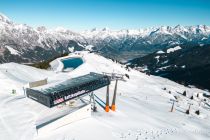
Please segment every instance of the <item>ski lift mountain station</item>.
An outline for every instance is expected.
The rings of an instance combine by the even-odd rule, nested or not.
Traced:
[[[30,82],[28,87],[25,91],[27,97],[35,101],[40,104],[46,108],[44,115],[40,115],[39,119],[37,119],[36,127],[38,134],[49,132],[49,128],[51,129],[55,129],[75,121],[86,118],[91,116],[91,110],[95,112],[97,109],[96,103],[100,107],[106,112],[109,112],[109,110],[116,111],[115,101],[116,103],[117,88],[118,80],[123,80],[124,75],[115,73],[100,73],[91,72],[88,74],[84,75],[73,78],[69,78],[69,79],[58,82],[48,83],[47,78],[43,80]],[[109,88],[111,81],[115,81],[115,85],[114,89],[112,102],[110,106],[109,102],[109,92],[110,92]],[[97,90],[102,88],[106,88],[106,92],[104,96],[105,101],[93,92]],[[70,58],[60,59],[61,63],[63,60],[68,61],[68,59],[72,62],[75,58]],[[71,107],[74,102],[78,102],[75,106]],[[49,114],[51,115],[46,117],[45,114]],[[79,67],[78,65],[73,68]],[[64,107],[59,107],[63,105]]]
[[[100,74],[95,73],[91,73],[86,75],[70,79],[60,83],[56,84],[52,84],[36,87],[32,88],[28,88],[26,89],[27,97],[28,97],[50,108],[56,106],[60,104],[78,97],[83,96],[87,94],[105,86],[108,86],[110,83],[110,79],[108,76]]]

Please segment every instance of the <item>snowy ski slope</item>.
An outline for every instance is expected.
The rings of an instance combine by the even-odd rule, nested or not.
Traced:
[[[86,62],[73,71],[66,73],[41,70],[31,67],[14,63],[0,64],[0,140],[84,140],[148,140],[152,139],[165,140],[189,140],[208,140],[210,136],[210,107],[206,106],[201,101],[201,106],[199,107],[200,100],[204,98],[203,96],[196,97],[197,93],[210,93],[194,88],[188,88],[166,79],[154,76],[150,76],[133,70],[128,71],[123,66],[96,54],[85,52],[81,52],[81,56]],[[23,88],[28,82],[36,80],[43,79],[47,77],[50,83],[89,73],[90,72],[96,72],[100,73],[105,72],[112,72],[124,74],[128,74],[131,77],[125,81],[127,82],[119,81],[116,104],[117,109],[115,113],[111,111],[107,113],[98,105],[98,112],[92,113],[92,117],[62,127],[45,135],[37,135],[36,131],[35,124],[40,114],[49,109],[48,108],[30,99],[24,97],[23,92]],[[102,88],[95,92],[96,95],[105,101],[105,96],[106,88]],[[179,102],[175,103],[175,108],[174,112],[170,112],[172,103],[169,99],[174,99],[174,95],[178,97]],[[186,115],[185,112],[189,105],[188,103],[193,103],[190,115]],[[114,85],[114,81],[110,87],[110,104],[113,95]],[[177,92],[183,93],[186,89],[187,93],[187,97],[183,96]],[[201,114],[199,116],[194,113],[199,108]],[[12,89],[16,89],[16,94],[12,94]],[[194,94],[194,100],[189,99]],[[162,89],[166,87],[166,91]],[[168,94],[170,90],[172,94]]]

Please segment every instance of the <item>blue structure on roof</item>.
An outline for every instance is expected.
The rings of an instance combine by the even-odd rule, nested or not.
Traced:
[[[85,75],[67,80],[63,82],[56,84],[50,85],[46,85],[34,88],[27,88],[26,91],[27,97],[28,97],[48,107],[52,107],[67,101],[78,97],[86,94],[93,91],[101,88],[110,84],[110,77],[109,77],[106,75],[90,72],[92,73]]]

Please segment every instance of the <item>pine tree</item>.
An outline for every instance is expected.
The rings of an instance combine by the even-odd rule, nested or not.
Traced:
[[[190,99],[193,100],[194,99],[192,95]]]
[[[184,91],[183,94],[183,96],[186,96],[186,91]]]
[[[194,112],[196,113],[194,114],[200,115],[200,111],[198,110]]]

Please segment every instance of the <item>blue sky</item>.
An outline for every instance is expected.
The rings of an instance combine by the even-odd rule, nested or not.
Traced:
[[[174,26],[178,24],[185,25],[192,25],[203,24],[210,25],[210,0],[2,0],[0,3],[0,12],[4,14],[14,21],[18,23],[24,23],[29,25],[35,27],[43,25],[49,28],[54,28],[60,26],[71,29],[76,31],[81,30],[87,29],[108,27],[112,29],[123,29],[127,28],[131,29],[135,29],[154,26],[158,26],[165,25]]]

